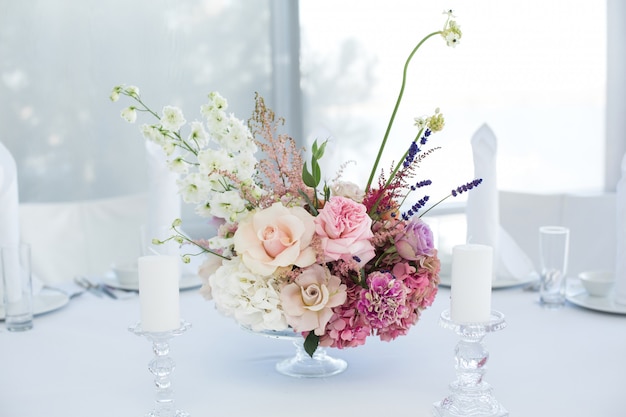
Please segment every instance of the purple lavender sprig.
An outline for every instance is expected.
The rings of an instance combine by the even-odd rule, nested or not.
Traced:
[[[465,192],[467,192],[481,184],[483,180],[480,178],[471,181],[452,190],[450,194],[443,198],[425,211],[419,216],[420,218],[430,211],[432,209],[450,197],[455,197]]]
[[[460,186],[455,189],[451,190],[451,194],[454,198],[458,195],[468,191],[478,186],[482,181],[482,179],[476,179],[472,181]]]
[[[402,219],[406,221],[407,221],[422,208],[425,206],[428,201],[430,197],[427,195],[411,206],[411,207],[408,211],[402,214]]]

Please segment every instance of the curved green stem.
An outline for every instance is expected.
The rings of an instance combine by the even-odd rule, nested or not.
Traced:
[[[416,46],[410,54],[406,61],[404,66],[402,83],[400,91],[393,111],[380,147],[369,177],[366,188],[366,193],[370,189],[374,176],[376,172],[391,129],[403,96],[406,82],[408,66],[412,58],[417,51],[426,40],[434,36],[442,33],[441,30],[430,34],[423,38]]]
[[[448,195],[440,200],[436,203],[420,214],[419,217],[420,218],[422,217],[435,207],[440,204],[447,199],[453,195],[451,194]]]

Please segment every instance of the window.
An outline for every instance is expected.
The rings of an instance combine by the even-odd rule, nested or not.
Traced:
[[[414,117],[431,113],[439,106],[446,119],[446,128],[430,141],[432,145],[440,145],[445,149],[423,162],[425,175],[434,181],[431,196],[442,196],[458,185],[474,177],[470,138],[483,123],[488,123],[498,138],[498,187],[506,190],[535,192],[601,190],[604,184],[606,49],[606,3],[588,0],[504,2],[494,0],[450,1],[445,4],[453,8],[464,35],[458,48],[447,48],[440,39],[431,39],[417,53],[410,65],[405,97],[392,132],[383,167],[400,158],[416,132],[412,124]],[[441,2],[398,1],[387,3],[358,1],[304,0],[300,2],[302,56],[302,83],[305,100],[305,131],[313,137],[333,137],[329,170],[348,158],[360,161],[350,172],[361,183],[367,179],[399,90],[404,62],[416,43],[426,34],[439,29],[444,22]]]
[[[20,2],[0,0],[0,122],[3,141],[17,160],[21,202],[56,202],[106,197],[141,192],[147,188],[144,142],[137,125],[129,125],[118,116],[122,106],[110,102],[108,97],[113,86],[124,83],[139,86],[144,99],[158,112],[166,104],[180,105],[185,111],[188,119],[200,118],[199,109],[209,91],[217,90],[227,97],[232,111],[246,119],[253,111],[255,90],[269,96],[271,87],[270,35],[268,30],[270,18],[268,2],[249,2],[241,0],[210,0],[181,2],[140,0],[131,1],[115,0],[65,0]]]
[[[146,175],[143,142],[136,125],[128,125],[119,118],[120,108],[107,100],[111,87],[123,83],[139,85],[146,100],[159,110],[164,104],[179,104],[192,119],[208,91],[218,90],[229,99],[231,110],[243,119],[251,115],[255,90],[267,97],[270,106],[281,77],[271,78],[274,68],[271,24],[297,29],[288,14],[272,16],[272,8],[281,1],[203,0],[180,2],[69,0],[22,2],[0,0],[0,125],[4,126],[2,139],[18,161],[21,201],[63,201],[133,193],[145,190]],[[425,175],[436,181],[431,195],[442,195],[473,176],[470,137],[484,122],[490,125],[498,137],[499,187],[506,190],[537,191],[602,189],[604,172],[604,135],[606,64],[606,3],[591,0],[503,2],[497,0],[449,1],[465,34],[458,48],[448,48],[438,39],[431,39],[417,54],[411,64],[405,96],[381,166],[399,158],[415,131],[412,119],[440,107],[446,118],[446,128],[431,140],[444,150],[423,163]],[[396,99],[406,56],[422,36],[443,26],[442,3],[398,0],[390,4],[357,0],[303,0],[299,4],[300,36],[301,78],[303,118],[301,128],[307,140],[333,136],[323,167],[328,178],[346,158],[359,161],[345,172],[348,178],[365,182]],[[299,125],[298,110],[286,122]]]

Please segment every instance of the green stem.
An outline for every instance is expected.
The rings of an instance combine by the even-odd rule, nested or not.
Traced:
[[[440,200],[436,203],[420,214],[419,218],[423,217],[426,214],[432,209],[453,195],[451,194],[448,195]]]
[[[392,126],[400,104],[402,99],[406,83],[408,66],[413,56],[425,41],[431,37],[442,33],[441,30],[430,34],[423,38],[415,47],[407,59],[404,66],[402,83],[400,91],[393,111],[380,147],[369,177],[366,188],[366,193],[370,188],[384,149]]]
[[[172,226],[172,231],[173,229],[176,234],[176,235],[183,239],[185,241],[193,245],[194,245],[202,250],[202,253],[209,253],[213,255],[217,256],[225,260],[230,260],[230,258],[209,249],[205,248],[186,236],[179,230],[174,226]],[[165,240],[168,240],[174,238],[172,237],[169,238]]]

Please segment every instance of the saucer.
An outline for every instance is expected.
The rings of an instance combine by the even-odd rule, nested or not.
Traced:
[[[35,316],[54,311],[66,305],[69,301],[69,296],[61,292],[46,290],[34,295],[33,296],[33,313]],[[5,315],[4,306],[0,304],[0,320],[5,320]]]
[[[566,300],[573,304],[577,305],[581,307],[597,311],[618,314],[626,314],[626,305],[617,303],[615,300],[614,293],[610,293],[608,297],[599,297],[590,295],[585,291],[567,294],[566,295]]]
[[[530,283],[539,279],[536,274],[529,274],[528,276],[522,279],[508,278],[496,278],[492,283],[492,289],[496,289],[509,288],[524,285]],[[447,275],[440,275],[440,281],[439,285],[445,287],[451,287],[451,276]]]
[[[123,284],[119,282],[115,275],[111,273],[112,274],[107,274],[102,278],[102,282],[106,285],[117,289],[133,291],[139,291],[138,283]],[[193,274],[186,274],[181,277],[179,285],[179,290],[186,290],[200,287],[202,284],[199,277]]]

